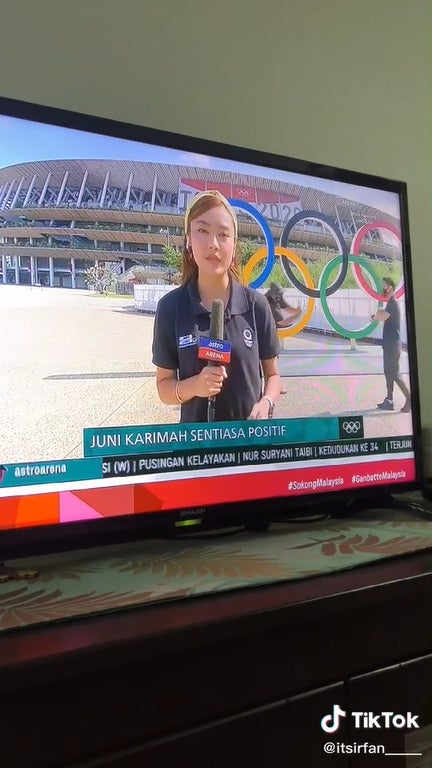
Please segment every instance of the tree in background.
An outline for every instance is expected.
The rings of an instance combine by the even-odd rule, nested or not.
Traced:
[[[247,264],[249,260],[257,250],[259,250],[262,246],[255,241],[245,238],[243,239],[239,239],[238,244],[238,248],[240,259],[241,266],[242,268]]]
[[[163,255],[166,263],[168,267],[168,281],[170,285],[175,281],[181,270],[181,266],[182,256],[181,251],[177,250],[174,246],[167,244],[163,245]]]
[[[86,285],[101,294],[107,294],[109,290],[116,282],[117,276],[112,269],[104,264],[98,264],[93,266],[86,270],[85,275]]]

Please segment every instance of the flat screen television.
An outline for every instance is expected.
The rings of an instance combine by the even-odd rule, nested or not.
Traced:
[[[0,350],[0,559],[121,540],[130,536],[181,533],[228,525],[261,526],[275,519],[288,519],[320,509],[335,510],[359,500],[371,504],[382,496],[421,486],[420,423],[406,186],[402,182],[224,144],[7,99],[0,99]],[[155,314],[162,297],[178,288],[186,213],[196,194],[217,189],[236,213],[243,285],[280,304],[272,316],[280,346],[278,361],[282,389],[272,418],[180,422],[180,405],[164,404],[158,396],[152,350]],[[390,278],[400,321],[392,376],[405,384],[405,395],[395,386],[393,403],[386,402],[383,337],[388,297],[383,294],[383,278]],[[199,355],[201,337],[191,334],[175,341],[191,355]],[[254,343],[247,327],[240,342],[243,352]]]

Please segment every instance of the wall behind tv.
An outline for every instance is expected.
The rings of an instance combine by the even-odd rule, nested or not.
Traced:
[[[406,180],[409,190],[423,421],[432,427],[432,356],[430,352],[430,309],[432,282],[431,224],[432,216],[432,0],[288,0],[219,0],[215,2],[200,0],[77,0],[69,2],[15,0],[1,16],[0,91],[3,95],[148,125]]]

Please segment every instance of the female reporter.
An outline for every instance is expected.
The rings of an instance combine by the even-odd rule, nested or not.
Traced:
[[[154,324],[153,347],[153,362],[156,367],[156,381],[159,397],[165,404],[181,404],[181,422],[206,422],[208,398],[215,397],[215,421],[254,419],[265,419],[272,416],[274,404],[280,395],[281,383],[277,365],[277,357],[279,350],[276,328],[267,300],[262,294],[241,284],[237,264],[237,251],[238,228],[236,215],[229,203],[218,191],[206,191],[195,196],[186,213],[181,286],[169,292],[159,301]],[[224,302],[224,338],[232,344],[230,362],[226,365],[207,365],[206,361],[198,357],[200,338],[209,335],[211,308],[216,299]]]

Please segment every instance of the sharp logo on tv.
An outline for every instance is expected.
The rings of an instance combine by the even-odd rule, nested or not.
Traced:
[[[0,380],[0,530],[146,513],[149,517],[200,515],[210,505],[237,505],[283,498],[296,505],[311,494],[413,485],[419,479],[414,431],[419,422],[405,184],[339,170],[319,175],[308,163],[205,142],[128,125],[125,139],[121,125],[0,99],[0,305],[2,374]]]
[[[182,510],[179,512],[181,518],[184,518],[200,516],[204,514],[206,510],[204,507],[199,508]]]

